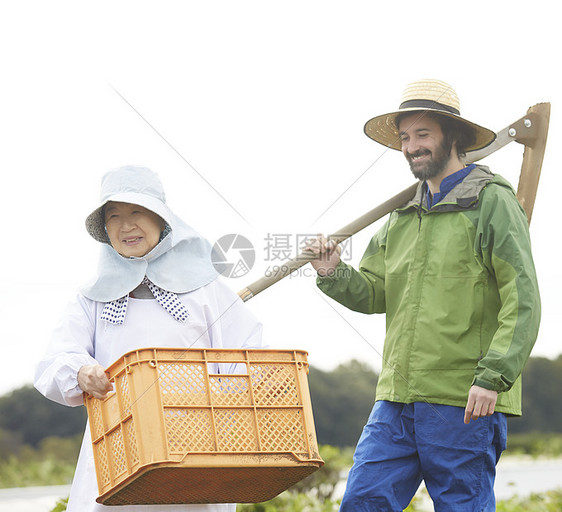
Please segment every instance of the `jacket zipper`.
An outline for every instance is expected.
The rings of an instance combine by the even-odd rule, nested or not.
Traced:
[[[418,232],[419,234],[421,230],[421,226],[422,218],[421,211],[423,203],[425,191],[425,183],[421,188],[421,196],[419,204],[417,208],[417,213],[419,222],[418,225]]]

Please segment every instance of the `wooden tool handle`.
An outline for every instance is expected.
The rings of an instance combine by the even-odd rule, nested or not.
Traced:
[[[550,103],[540,103],[528,109],[527,114],[497,133],[496,140],[487,147],[467,153],[467,162],[475,162],[491,154],[513,141],[525,144],[525,148],[517,193],[517,197],[526,212],[530,223],[533,210],[546,144],[550,114]],[[391,198],[358,218],[327,238],[340,243],[409,201],[413,198],[418,184],[416,183]],[[244,301],[248,300],[270,286],[317,257],[309,252],[301,252],[297,257],[287,261],[277,267],[275,271],[259,279],[237,293]]]
[[[409,187],[353,221],[339,230],[335,233],[328,236],[328,240],[333,240],[340,243],[391,212],[406,203],[413,198],[418,185],[419,184],[415,183]],[[318,257],[310,252],[303,251],[295,258],[286,261],[282,264],[276,267],[274,271],[256,281],[237,293],[245,302],[251,298],[312,260]]]

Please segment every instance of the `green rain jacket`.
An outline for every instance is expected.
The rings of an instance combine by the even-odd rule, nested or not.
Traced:
[[[414,200],[391,214],[387,222],[371,240],[357,270],[341,261],[332,277],[317,278],[318,285],[323,292],[350,309],[365,313],[386,313],[386,337],[384,345],[382,368],[376,391],[376,399],[407,403],[420,401],[464,407],[472,384],[499,392],[496,411],[517,415],[521,415],[521,389],[520,374],[537,337],[540,318],[540,299],[530,243],[527,218],[508,182],[483,166],[478,166],[439,203],[428,210],[421,183]]]

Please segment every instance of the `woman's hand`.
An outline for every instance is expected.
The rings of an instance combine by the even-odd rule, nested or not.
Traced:
[[[113,387],[106,374],[104,369],[101,365],[96,364],[92,365],[86,365],[81,367],[78,373],[78,382],[81,389],[87,393],[98,399],[102,399],[106,397],[107,394],[113,390]]]
[[[321,277],[329,276],[333,274],[337,265],[338,265],[341,260],[340,256],[341,248],[337,245],[335,241],[329,241],[320,233],[317,238],[309,241],[303,251],[310,252],[317,255],[317,259],[312,260],[311,263],[313,267]]]

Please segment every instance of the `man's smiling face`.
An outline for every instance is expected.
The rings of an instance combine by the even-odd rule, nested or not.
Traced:
[[[420,180],[426,180],[434,178],[444,172],[450,160],[451,152],[445,145],[444,135],[438,121],[422,113],[414,113],[414,114],[401,118],[398,128],[401,141],[401,149],[406,158],[415,177]]]

